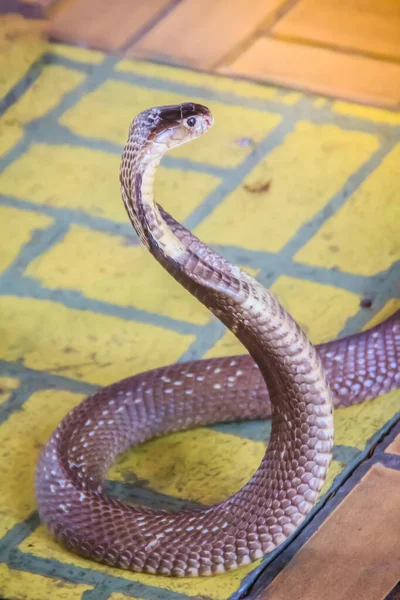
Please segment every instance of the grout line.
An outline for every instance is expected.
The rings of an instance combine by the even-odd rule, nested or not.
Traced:
[[[4,562],[9,564],[10,559],[14,551],[14,548],[24,541],[40,524],[38,513],[34,512],[25,519],[14,526],[0,539],[0,563]]]
[[[314,112],[310,106],[310,114],[306,115],[309,121],[315,124],[333,124],[344,130],[361,132],[376,136],[381,142],[385,142],[388,140],[398,141],[400,133],[400,125],[391,125],[387,126],[383,123],[376,123],[376,129],[370,128],[368,125],[368,120],[366,119],[359,118],[356,126],[349,116],[334,112],[334,111],[329,108],[320,111],[316,110]],[[337,99],[327,98],[330,104],[335,103]],[[310,105],[311,105],[311,99],[308,99]]]
[[[18,101],[32,84],[36,82],[43,70],[43,66],[47,64],[45,55],[41,55],[30,67],[27,72],[0,100],[0,117],[2,117],[6,110]]]
[[[158,11],[158,13],[152,18],[137,32],[133,35],[124,43],[120,46],[119,51],[124,53],[144,37],[148,33],[155,27],[177,7],[183,0],[170,0],[166,6]]]
[[[75,379],[60,375],[55,374],[48,371],[42,371],[28,367],[17,361],[7,361],[0,358],[0,374],[4,376],[9,376],[18,379],[22,381],[29,380],[36,390],[49,389],[53,389],[69,391],[73,393],[85,394],[89,395],[96,392],[101,386],[89,383],[81,380]]]
[[[74,107],[82,98],[95,91],[112,75],[114,66],[117,60],[114,56],[106,56],[103,61],[96,66],[97,68],[90,69],[89,73],[85,72],[87,76],[83,81],[68,92],[64,94],[60,101],[54,108],[50,110],[42,117],[31,122],[38,123],[56,121],[68,110]],[[65,61],[57,61],[50,64],[58,64]]]
[[[0,425],[7,420],[13,413],[22,409],[26,401],[36,392],[41,388],[39,381],[33,381],[28,379],[26,380],[22,380],[21,385],[17,389],[13,390],[9,399],[0,406]]]
[[[400,59],[396,57],[378,53],[372,51],[357,49],[345,45],[343,46],[328,42],[322,42],[318,40],[310,39],[301,36],[280,34],[275,34],[272,32],[266,32],[263,37],[268,37],[268,38],[293,44],[322,49],[330,50],[335,52],[338,54],[355,56],[372,59],[379,61],[400,65]]]
[[[281,260],[280,253],[270,253],[266,251],[256,251],[233,246],[213,245],[213,249],[234,264],[242,264],[261,270],[257,278],[265,285],[269,286],[269,278],[274,269],[278,270],[280,274],[314,282],[334,286],[357,294],[372,293],[378,288],[387,275],[390,269],[378,273],[374,275],[361,275],[329,268],[294,261],[289,257]]]
[[[73,564],[63,563],[55,559],[48,559],[39,557],[32,554],[25,553],[15,548],[10,554],[10,558],[8,562],[10,568],[41,575],[48,577],[54,577],[62,579],[68,582],[95,585],[105,585],[109,586],[110,592],[119,592],[127,594],[129,598],[133,595],[142,600],[189,600],[186,594],[172,591],[164,588],[142,583],[138,580],[130,580],[123,577],[124,572],[121,569],[121,575],[117,576],[110,573],[111,569],[104,572],[88,567],[76,566]],[[90,560],[86,560],[87,564],[91,564]],[[92,597],[96,600],[96,596]]]
[[[164,329],[185,335],[195,335],[202,330],[202,325],[172,318],[158,313],[154,313],[132,306],[126,306],[87,297],[81,292],[74,289],[46,288],[34,279],[27,276],[18,278],[11,275],[1,280],[0,296],[12,296],[18,298],[26,298],[50,301],[61,305],[72,310],[87,311],[100,315],[107,316]]]
[[[68,232],[69,228],[66,224],[56,221],[44,228],[40,228],[36,229],[31,232],[31,239],[20,248],[20,252],[8,268],[7,268],[0,273],[0,292],[7,293],[9,292],[8,284],[12,288],[14,280],[19,280],[22,276],[23,271],[34,261],[58,243],[63,241]]]
[[[260,35],[264,31],[273,26],[277,21],[280,18],[294,6],[299,0],[287,0],[285,4],[271,13],[261,20],[259,25],[255,27],[253,31],[247,36],[235,45],[221,57],[212,64],[210,70],[216,72],[220,67],[229,65],[242,53],[246,51],[251,45]]]
[[[137,239],[134,231],[129,223],[124,223],[101,217],[94,216],[78,209],[71,209],[60,206],[49,206],[45,204],[41,204],[7,195],[0,195],[0,205],[14,207],[29,212],[33,212],[46,215],[59,220],[63,223],[70,225],[78,225],[102,232],[106,232],[112,235],[120,236],[125,236],[129,241]]]
[[[275,21],[270,24],[269,23],[268,29],[264,29],[263,31],[268,31],[272,29],[276,24],[279,20],[283,19],[298,3],[299,5],[299,0],[288,0],[276,11],[276,15]]]
[[[107,57],[106,57],[102,63],[86,63],[67,58],[47,51],[40,56],[33,62],[25,73],[21,78],[0,100],[0,117],[11,106],[17,103],[20,99],[42,73],[44,67],[53,65],[62,66],[76,70],[84,74],[89,75],[97,71],[101,72]]]
[[[160,509],[175,512],[179,510],[195,510],[205,505],[198,502],[191,501],[186,499],[156,491],[148,487],[142,487],[138,485],[126,483],[114,480],[106,480],[104,483],[106,493],[118,499],[154,509]]]
[[[212,317],[211,321],[202,328],[194,341],[180,357],[176,362],[183,362],[196,360],[202,358],[207,351],[211,349],[224,334],[226,330],[225,326],[213,316]],[[243,353],[245,353],[245,349],[243,349]]]

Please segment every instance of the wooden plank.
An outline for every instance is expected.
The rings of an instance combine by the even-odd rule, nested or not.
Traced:
[[[370,104],[396,109],[400,106],[400,64],[392,63],[316,47],[287,42],[261,36],[231,64],[220,68],[219,71],[226,74],[243,76],[293,87]]]
[[[388,447],[387,447],[385,452],[388,453],[399,455],[400,455],[400,433],[391,443]]]
[[[236,47],[242,43],[258,29],[271,20],[287,0],[184,0],[135,45],[129,50],[128,55],[135,56],[148,56],[169,59],[176,63],[183,64],[205,69],[211,68]]]
[[[386,600],[400,600],[400,583],[395,586],[395,587],[388,595],[385,599]]]
[[[119,49],[144,27],[158,12],[169,4],[169,0],[119,0],[73,0],[61,5],[50,20],[49,29],[50,36],[55,39],[99,49],[113,51]]]
[[[286,600],[291,597],[312,600],[373,600],[383,599],[398,582],[400,558],[400,521],[398,517],[398,492],[400,484],[400,472],[375,464],[367,473],[345,499],[265,590],[258,596],[259,600]]]
[[[272,31],[274,35],[287,39],[307,40],[325,45],[330,45],[397,59],[400,59],[400,2],[392,0],[340,0],[301,0],[273,27]]]

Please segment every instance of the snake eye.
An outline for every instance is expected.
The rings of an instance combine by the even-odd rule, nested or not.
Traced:
[[[189,127],[193,127],[196,123],[196,118],[192,116],[187,119],[187,124]]]

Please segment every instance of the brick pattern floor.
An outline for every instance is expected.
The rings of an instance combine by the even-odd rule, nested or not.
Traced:
[[[2,17],[0,31],[1,80],[0,193],[0,469],[3,486],[0,498],[0,595],[9,600],[63,599],[102,600],[129,598],[175,600],[202,598],[224,600],[236,592],[258,564],[211,579],[168,579],[107,568],[69,554],[39,525],[32,481],[39,451],[63,415],[95,388],[142,370],[179,360],[238,353],[243,350],[230,334],[159,268],[138,242],[123,210],[118,181],[119,160],[131,119],[145,107],[191,99],[210,105],[217,123],[207,136],[175,151],[163,161],[156,184],[158,200],[203,239],[272,289],[316,343],[361,330],[393,313],[400,305],[397,292],[400,252],[398,234],[398,166],[400,158],[400,116],[392,112],[191,71],[118,58],[76,47],[45,43],[21,18]],[[259,465],[270,429],[269,421],[209,427],[160,439],[122,457],[109,474],[109,490],[151,506],[177,506],[218,501],[239,489]],[[370,440],[397,414],[400,396],[398,391],[365,404],[335,411],[335,453],[324,492],[338,488],[341,476],[359,462]]]

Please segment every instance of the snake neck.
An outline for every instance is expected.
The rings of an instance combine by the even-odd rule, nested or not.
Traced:
[[[185,247],[167,226],[161,215],[160,211],[154,200],[154,183],[156,170],[164,153],[159,152],[155,153],[139,146],[133,137],[134,141],[128,142],[123,154],[120,174],[121,193],[126,210],[133,226],[141,241],[149,251],[156,255],[155,246],[159,246],[165,255],[173,259],[180,257],[185,251]],[[132,154],[132,146],[136,151]]]

